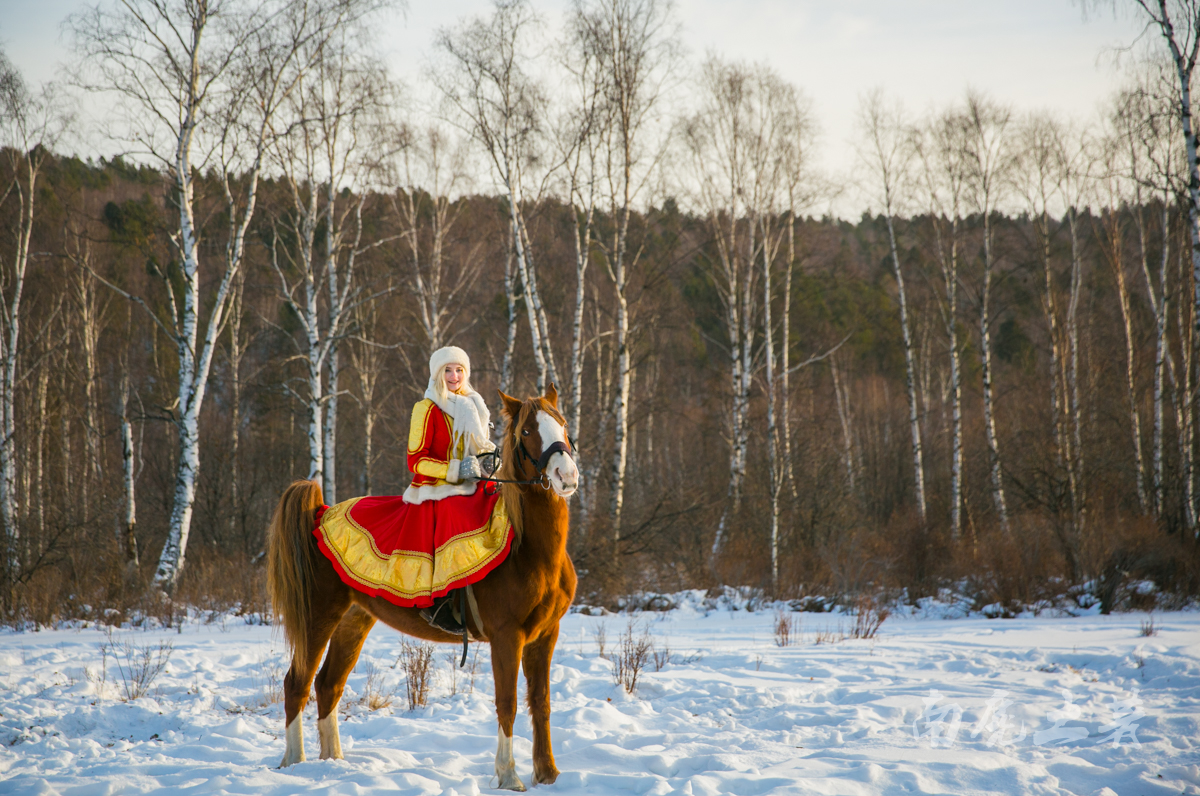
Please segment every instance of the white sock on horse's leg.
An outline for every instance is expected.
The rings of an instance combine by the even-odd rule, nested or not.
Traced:
[[[305,761],[302,724],[302,713],[298,713],[291,723],[286,726],[286,747],[284,756],[278,768],[284,768]]]
[[[513,744],[512,737],[505,735],[502,727],[498,727],[498,744],[495,765],[496,774],[499,780],[499,788],[518,791],[526,791],[525,786],[516,773],[515,761],[513,755]]]
[[[337,718],[337,704],[336,702],[327,717],[318,719],[318,728],[321,752],[320,759],[344,759],[340,743],[340,737]]]

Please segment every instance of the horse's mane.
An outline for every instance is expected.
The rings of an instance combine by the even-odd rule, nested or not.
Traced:
[[[555,407],[543,398],[538,397],[523,402],[517,417],[508,419],[501,446],[501,465],[496,474],[497,478],[512,480],[524,480],[517,467],[517,444],[514,431],[524,425],[530,414],[537,411],[546,411],[561,422],[565,420]],[[524,528],[522,489],[519,484],[501,483],[500,490],[514,534],[512,552],[516,553],[523,538]]]
[[[514,430],[522,425],[530,410],[531,401],[524,401],[517,417],[509,417],[504,432],[501,447],[501,465],[496,474],[497,479],[520,480],[516,465],[516,442],[514,436]],[[516,553],[523,538],[523,508],[521,498],[521,488],[518,484],[500,483],[500,490],[514,534],[511,553]]]

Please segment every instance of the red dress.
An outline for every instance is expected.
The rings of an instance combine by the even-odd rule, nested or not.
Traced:
[[[505,559],[511,543],[511,528],[497,490],[483,482],[453,483],[446,477],[457,472],[463,444],[453,445],[452,419],[427,398],[414,406],[407,451],[409,468],[415,476],[404,496],[361,497],[340,503],[319,514],[315,533],[321,548],[347,584],[363,592],[402,606],[426,607],[448,591],[478,581]]]

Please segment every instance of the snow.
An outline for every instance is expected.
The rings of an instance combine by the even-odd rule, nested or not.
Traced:
[[[814,644],[816,635],[848,630],[853,617],[799,612],[801,640],[785,648],[775,645],[773,610],[727,610],[684,598],[673,611],[565,617],[552,671],[553,745],[561,777],[540,791],[567,794],[876,794],[881,793],[1200,794],[1200,612],[1155,613],[1156,636],[1141,636],[1145,613],[1106,616],[930,619],[926,610],[887,620],[876,639]],[[449,646],[438,651],[438,676],[427,706],[408,712],[399,667],[400,635],[383,627],[372,632],[340,706],[344,761],[317,761],[315,701],[304,714],[309,761],[276,771],[284,749],[282,707],[275,697],[285,667],[281,642],[274,630],[225,616],[212,623],[188,622],[176,631],[121,629],[112,638],[138,652],[171,643],[170,661],[144,698],[121,702],[113,657],[107,659],[105,686],[98,683],[106,635],[95,627],[0,634],[0,793],[19,794],[384,792],[469,795],[495,792],[496,733],[487,649],[481,646],[472,690],[470,673],[459,672],[451,695]],[[610,657],[631,620],[672,656],[659,672],[651,660],[632,696],[613,683],[611,662],[598,656],[596,630],[603,626]],[[514,748],[519,776],[531,783],[531,731],[527,714],[518,715]],[[371,711],[362,700],[370,668],[397,694],[391,706]]]

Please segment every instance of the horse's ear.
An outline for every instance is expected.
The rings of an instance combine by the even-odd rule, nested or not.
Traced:
[[[556,409],[558,408],[558,393],[555,385],[552,381],[548,386],[543,397],[547,401]]]
[[[521,401],[506,394],[502,390],[497,390],[498,394],[502,401],[504,413],[511,419],[515,421],[519,414],[522,405]]]

